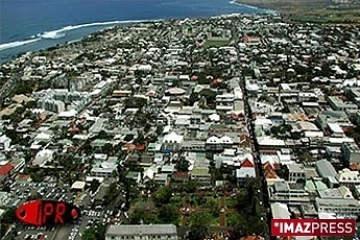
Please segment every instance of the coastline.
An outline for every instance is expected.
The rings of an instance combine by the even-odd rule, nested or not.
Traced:
[[[65,45],[72,42],[80,41],[85,37],[109,27],[113,27],[118,25],[134,23],[175,19],[198,18],[213,17],[230,14],[269,14],[276,13],[272,10],[266,9],[247,4],[243,4],[233,0],[215,0],[215,3],[210,3],[206,9],[198,12],[187,11],[186,9],[190,7],[193,9],[194,4],[188,5],[184,4],[184,13],[178,13],[170,14],[166,13],[167,7],[162,7],[158,14],[149,17],[141,16],[145,18],[136,18],[135,14],[132,20],[122,20],[121,18],[102,22],[98,21],[91,22],[91,19],[87,21],[80,21],[80,23],[63,25],[53,29],[45,28],[30,33],[22,38],[12,41],[9,38],[3,38],[4,42],[0,42],[0,64],[10,61],[27,52],[37,52],[51,48]],[[214,4],[219,7],[219,9],[212,7]],[[195,6],[201,3],[198,1],[195,2]],[[132,19],[131,16],[127,19]]]
[[[237,6],[242,6],[256,10],[261,10],[267,13],[268,14],[277,14],[281,13],[277,10],[267,8],[267,7],[252,5],[248,3],[244,3],[238,0],[231,0],[230,3],[230,4],[239,5]]]

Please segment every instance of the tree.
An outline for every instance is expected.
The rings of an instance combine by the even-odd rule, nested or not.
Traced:
[[[100,184],[98,180],[97,179],[93,179],[90,185],[90,189],[92,193],[95,193],[98,188],[99,188]]]
[[[155,193],[156,202],[157,201],[160,205],[162,204],[166,204],[170,203],[170,202],[173,192],[172,188],[169,186],[165,186],[161,188]]]
[[[183,172],[187,172],[189,171],[190,163],[190,162],[183,157],[182,156],[178,162],[177,162],[175,167],[178,171]]]
[[[130,218],[132,223],[136,224],[143,223],[148,224],[153,223],[157,223],[158,221],[158,213],[156,208],[152,202],[150,201],[139,201],[134,204],[130,210]]]
[[[198,187],[198,186],[197,182],[190,180],[188,182],[181,185],[180,188],[181,190],[186,192],[189,193],[195,193],[197,191]]]
[[[96,230],[92,227],[90,228],[85,230],[83,235],[81,239],[82,240],[97,240],[96,237]]]
[[[177,207],[171,204],[167,204],[162,206],[161,207],[159,210],[159,215],[158,217],[161,222],[165,224],[166,223],[178,224],[179,219],[179,215]]]
[[[209,233],[209,227],[211,223],[211,215],[208,213],[194,213],[196,214],[191,215],[189,220],[191,223],[190,229],[190,233],[191,239],[204,239]]]
[[[115,183],[111,183],[108,188],[107,193],[104,198],[104,201],[105,205],[109,204],[111,202],[117,197],[118,193],[117,184]]]
[[[3,216],[2,217],[2,221],[1,219],[2,224],[14,224],[12,223],[16,222],[15,211],[16,211],[16,207],[10,207],[8,208],[7,208]]]
[[[107,133],[103,130],[101,130],[98,134],[97,138],[98,137],[100,139],[107,139],[109,137]]]

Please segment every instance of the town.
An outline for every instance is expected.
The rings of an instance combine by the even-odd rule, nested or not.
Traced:
[[[1,101],[0,122],[0,220],[3,239],[93,240],[130,239],[238,239],[247,240],[270,239],[270,218],[313,218],[325,219],[346,217],[358,219],[360,212],[360,55],[360,28],[349,25],[331,25],[299,24],[287,22],[279,15],[243,15],[234,14],[208,18],[159,21],[126,24],[103,30],[79,41],[37,52],[23,54],[17,58],[0,66]],[[67,202],[80,207],[81,217],[74,223],[61,226],[35,227],[22,224],[15,218],[14,211],[20,203],[37,199],[47,199]]]

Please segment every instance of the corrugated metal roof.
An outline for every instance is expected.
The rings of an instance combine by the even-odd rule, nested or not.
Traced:
[[[107,236],[111,235],[112,236],[125,236],[146,235],[177,235],[177,233],[176,226],[172,224],[157,224],[153,225],[110,225],[106,233]]]

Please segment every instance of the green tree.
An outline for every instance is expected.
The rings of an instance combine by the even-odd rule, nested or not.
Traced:
[[[90,228],[85,230],[83,235],[81,239],[84,240],[97,240],[96,237],[96,230],[92,227]]]
[[[108,188],[107,193],[104,198],[104,201],[105,205],[109,204],[111,202],[116,198],[119,192],[118,193],[117,184],[115,183],[111,183]]]
[[[187,172],[189,171],[190,163],[190,162],[183,157],[182,157],[176,164],[175,168],[179,171],[182,172]]]
[[[102,130],[98,133],[97,137],[100,139],[106,139],[110,136],[103,130]]]
[[[188,193],[195,193],[197,191],[198,187],[198,186],[197,182],[190,180],[186,183],[185,183],[180,186],[180,190],[185,192]]]
[[[158,223],[159,221],[158,216],[158,212],[154,204],[150,201],[138,201],[133,205],[129,211],[129,215],[132,223],[136,224],[143,223],[147,224],[154,223]]]
[[[2,221],[1,219],[2,224],[14,224],[12,223],[16,222],[16,217],[15,215],[16,207],[10,207],[6,209],[4,215],[2,217]]]
[[[170,203],[170,202],[173,192],[172,188],[169,186],[165,186],[161,188],[155,193],[155,195],[156,201],[160,204],[166,204]]]
[[[190,227],[190,233],[191,239],[204,239],[209,233],[209,227],[211,223],[211,215],[208,213],[196,213],[192,215],[191,215],[189,220],[191,224]]]
[[[96,193],[94,192],[99,188],[100,184],[98,180],[97,179],[93,179],[90,185],[90,189],[92,193]]]
[[[179,222],[179,217],[178,208],[175,206],[171,204],[167,204],[162,206],[159,208],[159,213],[158,217],[160,221],[161,222],[165,224],[166,223],[171,223],[177,225]]]

